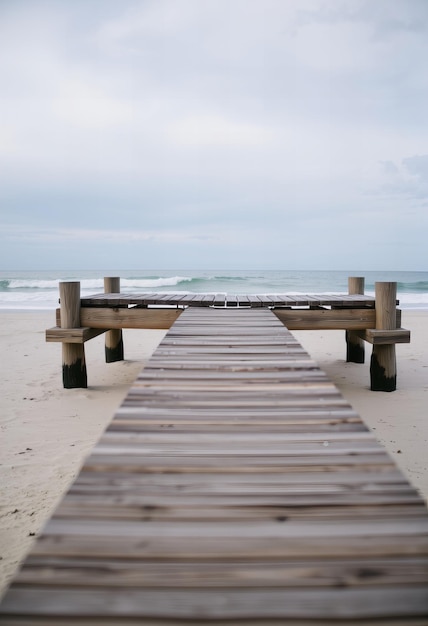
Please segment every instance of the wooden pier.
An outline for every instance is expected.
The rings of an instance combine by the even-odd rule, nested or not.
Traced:
[[[80,282],[60,283],[60,298],[61,308],[57,310],[57,325],[46,331],[46,341],[63,343],[63,383],[66,388],[87,387],[87,376],[84,347],[85,341],[106,332],[106,362],[123,360],[122,328],[152,329],[168,329],[185,309],[194,307],[227,309],[231,308],[256,309],[266,308],[273,311],[289,330],[342,329],[346,331],[347,352],[346,357],[349,362],[364,363],[364,342],[373,344],[370,371],[371,389],[377,391],[394,391],[396,387],[396,357],[395,344],[410,342],[410,331],[401,328],[401,311],[397,308],[396,283],[377,282],[375,297],[364,295],[364,277],[352,277],[348,279],[349,293],[340,295],[322,294],[282,294],[260,295],[146,293],[138,294],[128,294],[120,292],[120,278],[104,278],[105,293],[80,297]]]
[[[0,624],[75,626],[144,624],[152,626],[193,625],[307,626],[356,625],[425,626],[428,622],[428,513],[423,501],[352,408],[269,308],[239,308],[188,307],[179,315],[129,393],[35,545],[0,606]]]

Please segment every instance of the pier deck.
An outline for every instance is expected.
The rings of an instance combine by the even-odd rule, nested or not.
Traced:
[[[166,625],[191,624],[254,625],[289,624],[301,626],[381,624],[426,624],[428,613],[428,513],[425,504],[349,404],[278,319],[269,309],[224,309],[187,307],[176,320],[133,386],[31,552],[0,608],[1,624],[42,624],[68,625],[135,624]]]
[[[190,293],[153,293],[130,294],[124,293],[95,294],[81,298],[81,307],[99,306],[103,307],[134,306],[142,307],[152,305],[162,305],[188,307],[214,306],[221,307],[251,307],[249,308],[296,306],[306,307],[310,306],[364,307],[375,308],[375,297],[362,294],[266,294]]]
[[[66,388],[87,387],[87,380],[84,347],[86,341],[106,331],[106,362],[123,360],[122,328],[149,329],[169,329],[184,309],[196,307],[259,309],[264,308],[274,311],[277,317],[289,330],[320,329],[344,329],[346,333],[347,352],[346,361],[363,364],[365,357],[364,341],[373,344],[370,371],[371,389],[375,391],[394,391],[396,387],[396,367],[395,344],[410,342],[410,331],[401,328],[401,311],[396,308],[396,283],[375,283],[375,297],[364,295],[364,277],[352,277],[348,278],[349,294],[283,294],[247,295],[178,293],[151,293],[131,294],[121,293],[119,277],[106,277],[104,281],[104,293],[80,298],[80,282],[60,283],[60,298],[61,308],[56,311],[56,326],[46,330],[46,341],[63,343],[63,383]]]

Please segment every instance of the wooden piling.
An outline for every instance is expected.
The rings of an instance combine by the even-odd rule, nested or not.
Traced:
[[[84,348],[84,343],[72,343],[62,342],[63,372],[63,384],[64,388],[87,388],[87,377]],[[65,329],[80,328],[80,282],[63,282],[59,284],[61,316],[61,328]]]
[[[124,354],[122,330],[120,329],[112,329],[107,332],[105,336],[105,357],[106,363],[121,361],[124,359]],[[104,277],[104,289],[105,293],[120,293],[120,277]]]
[[[395,343],[383,345],[374,344],[372,353],[370,369],[371,386],[371,390],[376,391],[386,391],[390,392],[396,390],[396,356]],[[376,329],[383,330],[391,330],[396,329],[396,298],[397,282],[375,282],[375,288],[376,310]]]
[[[346,332],[346,342],[347,346],[346,359],[347,362],[364,363],[365,359],[365,342],[354,331],[348,330]],[[364,294],[365,281],[364,277],[348,277],[348,292],[350,295],[357,294]]]

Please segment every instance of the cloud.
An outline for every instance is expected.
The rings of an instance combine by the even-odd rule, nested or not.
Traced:
[[[361,229],[361,217],[376,216],[379,247],[385,235],[380,225],[403,212],[403,202],[423,221],[422,209],[426,200],[428,136],[425,125],[428,84],[424,61],[428,53],[427,5],[425,1],[307,0],[125,0],[120,3],[109,0],[65,3],[37,0],[4,0],[0,5],[0,220],[3,240],[15,223],[15,247],[8,250],[10,265],[28,259],[25,242],[51,250],[53,261],[65,254],[70,264],[75,258],[73,249],[79,241],[98,258],[107,258],[113,248],[118,263],[127,256],[129,241],[148,249],[153,259],[178,258],[199,264],[198,253],[238,260],[238,252],[251,264],[255,247],[282,262],[281,238],[306,241],[315,264],[325,241],[340,241],[345,234]],[[416,219],[405,227],[397,216],[402,232],[420,242]]]
[[[90,85],[89,80],[85,83],[79,78],[74,79],[71,77],[59,83],[59,94],[53,101],[52,111],[58,120],[85,130],[111,130],[118,127],[130,129],[134,116],[134,107],[131,102],[112,97],[108,94]]]
[[[169,129],[168,135],[169,139],[178,144],[186,146],[225,146],[230,147],[238,146],[245,149],[249,147],[256,148],[263,144],[271,143],[273,137],[268,128],[260,125],[242,123],[242,121],[227,119],[223,117],[214,115],[210,116],[206,115],[197,116],[193,116],[180,119],[173,123]]]
[[[380,164],[382,168],[382,171],[388,176],[396,177],[399,173],[399,169],[395,163],[391,161],[380,161]]]
[[[412,157],[405,158],[403,161],[403,164],[409,173],[415,176],[422,182],[428,183],[428,154],[424,155],[416,155]]]

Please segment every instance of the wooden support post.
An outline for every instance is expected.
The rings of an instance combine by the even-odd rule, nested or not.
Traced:
[[[113,329],[106,332],[105,341],[105,357],[106,363],[121,361],[124,359],[124,354],[122,330],[120,329]],[[120,293],[120,277],[104,277],[104,293]]]
[[[371,390],[376,391],[392,391],[396,390],[396,357],[395,344],[380,345],[374,344],[372,353],[370,370],[371,384]],[[376,329],[383,330],[391,330],[396,329],[396,296],[397,282],[375,282],[375,288],[376,310]]]
[[[84,344],[68,343],[64,342],[62,346],[63,370],[63,384],[64,388],[87,388],[87,377],[84,348]],[[76,328],[80,327],[80,282],[63,282],[59,284],[60,296],[61,318],[61,328],[65,329]]]
[[[346,359],[347,362],[364,363],[365,359],[365,343],[354,331],[348,330],[346,332],[346,342],[347,346]],[[364,277],[348,277],[348,294],[364,294],[365,281]]]

